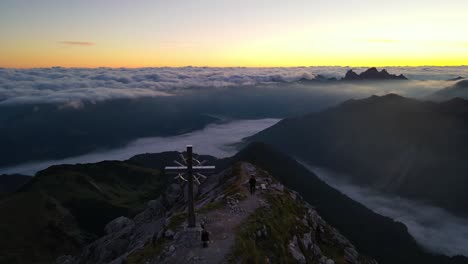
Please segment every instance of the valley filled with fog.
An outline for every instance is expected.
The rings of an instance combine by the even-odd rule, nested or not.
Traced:
[[[458,217],[443,209],[384,193],[354,184],[345,180],[332,170],[308,165],[307,163],[302,162],[300,163],[306,167],[329,185],[338,190],[352,199],[364,205],[379,214],[389,217],[406,225],[410,234],[414,237],[417,242],[425,248],[433,252],[450,256],[461,255],[468,256],[468,219]]]
[[[136,155],[146,153],[157,153],[167,151],[184,151],[186,145],[193,145],[195,152],[199,154],[210,155],[220,158],[224,158],[234,155],[237,151],[236,144],[241,143],[242,139],[252,135],[278,122],[278,119],[261,119],[257,120],[240,120],[222,124],[215,124],[209,125],[204,129],[185,134],[175,136],[144,138],[138,139],[121,148],[95,152],[79,156],[58,160],[48,160],[17,165],[12,167],[0,168],[0,174],[18,174],[33,175],[37,172],[53,165],[66,164],[89,163],[97,162],[105,160],[126,160]]]

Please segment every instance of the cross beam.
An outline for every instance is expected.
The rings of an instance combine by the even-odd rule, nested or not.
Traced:
[[[188,167],[189,166],[167,166],[166,165],[165,170],[168,170],[174,173],[185,172],[187,171]],[[211,172],[214,168],[215,170],[215,166],[192,166],[192,170],[200,172]]]
[[[196,223],[195,213],[194,206],[193,187],[194,179],[199,185],[200,183],[199,178],[207,178],[202,173],[212,172],[215,168],[215,166],[202,166],[206,162],[204,161],[201,162],[193,158],[193,148],[190,144],[187,147],[187,157],[181,156],[183,164],[181,162],[175,161],[178,166],[166,166],[165,171],[169,173],[175,173],[179,175],[175,178],[180,178],[183,180],[188,182],[188,227],[195,227]],[[186,174],[187,179],[183,178],[183,174]],[[194,166],[192,165],[195,160],[196,165]],[[194,172],[198,177],[194,176]]]

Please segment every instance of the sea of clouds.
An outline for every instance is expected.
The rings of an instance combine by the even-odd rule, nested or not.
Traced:
[[[253,87],[273,85],[287,87],[302,79],[313,79],[318,75],[322,75],[328,78],[334,77],[340,79],[351,67],[301,67],[279,68],[245,68],[241,67],[229,68],[195,67],[169,68],[170,67],[154,68],[68,68],[54,67],[50,68],[18,69],[0,68],[0,105],[39,103],[64,103],[80,105],[82,101],[94,102],[122,98],[134,98],[179,95],[194,90],[245,87]],[[468,66],[462,67],[389,67],[385,68],[391,73],[405,75],[413,81],[389,84],[389,87],[377,87],[370,85],[362,85],[338,83],[326,87],[327,92],[334,93],[344,92],[349,93],[382,94],[380,93],[396,92],[404,95],[417,97],[426,95],[436,90],[450,86],[445,80],[459,76],[468,77]],[[323,84],[319,85],[310,84],[303,84],[318,89],[325,89]],[[367,68],[352,68],[358,73],[363,71]]]

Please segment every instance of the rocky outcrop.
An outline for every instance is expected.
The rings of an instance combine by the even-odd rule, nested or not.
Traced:
[[[280,195],[289,194],[290,198],[300,207],[305,208],[305,213],[301,219],[297,233],[292,238],[288,244],[288,251],[297,263],[309,263],[332,264],[342,261],[348,264],[361,263],[367,263],[372,264],[377,263],[377,261],[362,255],[358,253],[353,244],[337,230],[328,224],[322,218],[318,213],[313,206],[305,202],[299,194],[290,190],[284,189],[287,190]]]
[[[67,264],[96,263],[116,263],[120,264],[130,253],[143,247],[148,243],[157,238],[163,235],[162,231],[165,224],[165,217],[164,219],[165,210],[159,199],[149,202],[146,210],[138,215],[132,220],[125,217],[118,217],[106,225],[105,229],[106,235],[87,246],[83,251],[81,255],[75,257],[71,256],[62,257],[57,260],[57,263]]]
[[[106,225],[104,230],[106,234],[86,247],[80,255],[76,256],[63,256],[57,259],[57,263],[65,264],[104,263],[112,263],[119,264],[123,262],[129,254],[143,248],[146,245],[164,236],[169,230],[165,229],[167,220],[166,215],[177,201],[183,196],[180,187],[171,185],[163,195],[158,199],[149,201],[145,210],[131,219],[122,216],[113,220]]]
[[[407,79],[403,74],[397,75],[391,74],[387,72],[388,71],[384,69],[380,71],[379,71],[374,67],[372,67],[365,71],[360,74],[355,73],[353,70],[349,70],[346,74],[344,78],[342,78],[342,80],[347,81],[355,81],[374,80],[407,80]]]

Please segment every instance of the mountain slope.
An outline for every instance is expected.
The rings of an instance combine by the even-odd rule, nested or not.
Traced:
[[[0,197],[9,193],[15,192],[17,190],[23,185],[28,182],[32,178],[29,176],[22,175],[16,174],[12,174],[14,175],[0,175]]]
[[[405,226],[376,214],[325,184],[313,174],[289,157],[261,144],[253,144],[234,157],[220,160],[208,159],[222,171],[210,177],[196,190],[198,219],[206,224],[213,240],[208,251],[200,248],[199,233],[185,229],[185,193],[179,184],[170,183],[167,177],[158,171],[180,155],[176,152],[138,155],[125,162],[109,161],[92,164],[54,166],[42,172],[18,192],[0,201],[0,263],[50,263],[59,255],[58,263],[120,263],[125,260],[129,263],[181,263],[177,260],[217,263],[219,259],[228,259],[235,263],[264,262],[267,258],[272,263],[343,263],[374,263],[373,258],[382,263],[468,263],[465,258],[451,258],[430,255],[422,251],[407,232]],[[265,184],[267,190],[259,190],[255,196],[250,196],[246,189],[248,176],[255,173],[259,184]],[[298,189],[300,194],[288,188]]]
[[[33,161],[53,159],[58,159],[85,154],[103,149],[120,147],[137,138],[148,137],[177,135],[200,129],[211,123],[215,123],[219,120],[192,109],[174,108],[173,105],[185,104],[174,99],[156,97],[158,98],[124,99],[112,100],[104,102],[83,102],[81,106],[77,108],[51,104],[26,104],[0,105],[0,157],[0,167],[8,166]]]
[[[252,143],[233,158],[237,160],[243,160],[251,162],[268,171],[282,183],[300,193],[307,202],[314,206],[319,214],[329,223],[336,228],[354,244],[363,254],[373,257],[380,263],[468,263],[468,259],[461,257],[450,258],[443,256],[435,256],[424,251],[411,236],[404,225],[391,219],[375,213],[329,186],[295,160],[281,153],[262,143]]]
[[[354,182],[372,186],[384,191],[398,194],[409,198],[423,200],[465,216],[468,208],[468,194],[464,188],[468,183],[468,165],[466,161],[468,157],[468,100],[456,99],[442,103],[422,102],[390,94],[382,97],[375,96],[365,99],[348,101],[322,112],[310,114],[302,117],[286,119],[248,139],[250,141],[261,141],[271,144],[288,153],[316,165],[331,168],[348,174]]]
[[[160,195],[167,185],[167,177],[160,173],[160,169],[153,169],[139,166],[132,162],[106,161],[93,164],[86,164],[53,166],[39,173],[18,191],[0,200],[0,263],[49,263],[58,256],[67,253],[75,253],[85,245],[104,233],[104,226],[113,219],[119,216],[133,216],[144,209],[146,202]],[[176,158],[178,154],[174,152],[160,154],[155,158],[166,161]]]
[[[453,85],[443,89],[436,92],[430,96],[429,95],[429,99],[437,100],[439,101],[453,99],[451,98],[457,97],[461,98],[468,99],[468,79],[465,79],[460,77],[458,78],[453,79],[453,81],[456,81]]]
[[[163,206],[160,199],[149,202],[147,209],[133,219],[119,218],[106,225],[107,235],[92,243],[78,257],[66,256],[59,259],[59,263],[151,263],[307,263],[376,263],[375,261],[358,253],[355,247],[335,229],[324,221],[312,206],[303,201],[300,195],[286,188],[266,172],[249,163],[235,162],[220,173],[209,177],[207,181],[197,189],[196,207],[199,221],[211,232],[211,242],[208,248],[202,248],[200,244],[200,228],[190,229],[185,227],[185,202],[183,193],[177,184],[171,186],[164,196],[173,197],[171,207]],[[259,184],[268,186],[264,189],[260,188],[253,196],[248,191],[248,181],[251,174],[255,174]]]

